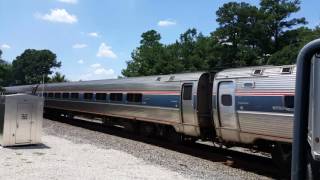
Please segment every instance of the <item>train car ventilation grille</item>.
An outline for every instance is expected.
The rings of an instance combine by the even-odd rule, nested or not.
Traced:
[[[290,67],[286,67],[282,68],[282,69],[281,73],[284,74],[291,74],[292,72],[292,68]]]
[[[175,76],[170,76],[169,81],[173,81],[175,78]]]
[[[253,75],[257,76],[258,75],[262,75],[263,71],[262,69],[257,69],[253,71]]]

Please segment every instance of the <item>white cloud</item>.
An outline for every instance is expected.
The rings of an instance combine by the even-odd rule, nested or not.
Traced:
[[[99,34],[96,32],[91,32],[87,34],[89,35],[87,36],[95,37],[99,37]]]
[[[83,64],[84,62],[85,61],[81,59],[77,61],[79,64]]]
[[[158,22],[158,26],[163,27],[176,25],[176,21],[171,20],[167,19],[168,20],[161,20]]]
[[[57,0],[60,2],[71,4],[77,4],[78,0]]]
[[[117,58],[117,55],[112,51],[110,46],[108,46],[104,43],[101,43],[101,44],[97,53],[97,57],[113,58],[113,59]]]
[[[92,80],[105,79],[109,79],[116,78],[116,77],[115,73],[113,69],[109,69],[102,67],[102,65],[98,63],[90,65],[89,71],[88,72],[84,74],[79,77],[82,80]]]
[[[36,17],[43,20],[52,22],[65,23],[72,24],[77,22],[78,20],[76,16],[76,15],[69,14],[65,9],[52,9],[51,8],[50,13],[42,15],[43,14],[38,13],[34,16]]]
[[[94,68],[98,68],[102,67],[101,64],[97,63],[93,64],[89,67]]]
[[[79,49],[87,47],[87,44],[86,44],[76,43],[78,44],[74,44],[72,47],[75,49]]]
[[[7,44],[3,44],[0,46],[2,50],[3,49],[10,49],[11,47],[11,46]]]
[[[92,73],[88,73],[80,75],[79,79],[74,80],[76,81],[81,80],[95,80],[91,78],[94,76],[93,75]]]
[[[110,75],[114,75],[114,70],[112,69],[99,68],[95,70],[94,69],[94,74],[97,75],[104,75],[109,76]]]

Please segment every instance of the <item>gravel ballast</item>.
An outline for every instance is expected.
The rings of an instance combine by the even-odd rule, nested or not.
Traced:
[[[9,180],[16,179],[37,179],[41,180],[46,179],[164,179],[174,179],[181,180],[185,179],[179,174],[158,166],[151,165],[127,153],[112,149],[102,149],[89,144],[77,144],[65,139],[53,136],[44,136],[42,139],[45,146],[15,147],[17,148],[1,148],[0,153],[2,157],[0,162],[3,167],[0,168],[0,178]]]
[[[214,161],[210,156],[209,160],[165,148],[147,143],[128,138],[119,137],[110,133],[100,132],[74,126],[64,123],[48,120],[44,120],[44,126],[43,145],[8,148],[4,148],[0,147],[0,175],[1,179],[178,179],[271,179],[272,175],[264,173],[264,168],[259,171],[255,171],[250,168],[234,168],[233,161],[225,160],[224,158]]]

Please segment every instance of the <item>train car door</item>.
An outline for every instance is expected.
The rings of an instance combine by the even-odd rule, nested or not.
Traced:
[[[193,84],[191,83],[184,83],[182,87],[182,119],[183,123],[189,124],[193,124],[194,120],[193,105],[193,101],[192,94]]]
[[[31,139],[31,135],[32,119],[32,114],[31,116],[32,109],[32,105],[30,104],[18,104],[17,110],[16,125],[16,129],[15,140],[17,144],[22,143],[30,143]]]
[[[239,140],[238,125],[236,113],[235,102],[235,83],[231,81],[227,81],[229,82],[221,82],[219,83],[218,96],[218,101],[219,119],[223,138],[227,140],[237,141]]]

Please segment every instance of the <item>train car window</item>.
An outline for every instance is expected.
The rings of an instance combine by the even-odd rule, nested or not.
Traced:
[[[53,98],[53,93],[48,93],[48,97],[51,98]]]
[[[228,94],[223,94],[221,97],[221,101],[223,106],[232,106],[232,96]]]
[[[96,93],[95,99],[99,101],[105,101],[107,98],[107,94],[105,93]]]
[[[71,99],[79,99],[79,93],[71,93]]]
[[[294,96],[284,96],[284,106],[287,108],[294,108]]]
[[[121,93],[110,93],[110,100],[113,101],[122,101],[123,97],[123,94]]]
[[[192,85],[184,85],[183,88],[184,88],[183,91],[183,100],[192,100]]]
[[[69,99],[70,94],[68,93],[63,93],[62,96],[63,99]]]
[[[54,97],[57,98],[61,98],[61,93],[54,93]]]
[[[93,93],[84,93],[84,99],[87,100],[92,100],[93,96]]]
[[[141,103],[142,101],[142,94],[140,93],[128,93],[127,96],[127,101],[130,102]]]
[[[43,97],[47,97],[49,95],[47,93],[43,93]]]

